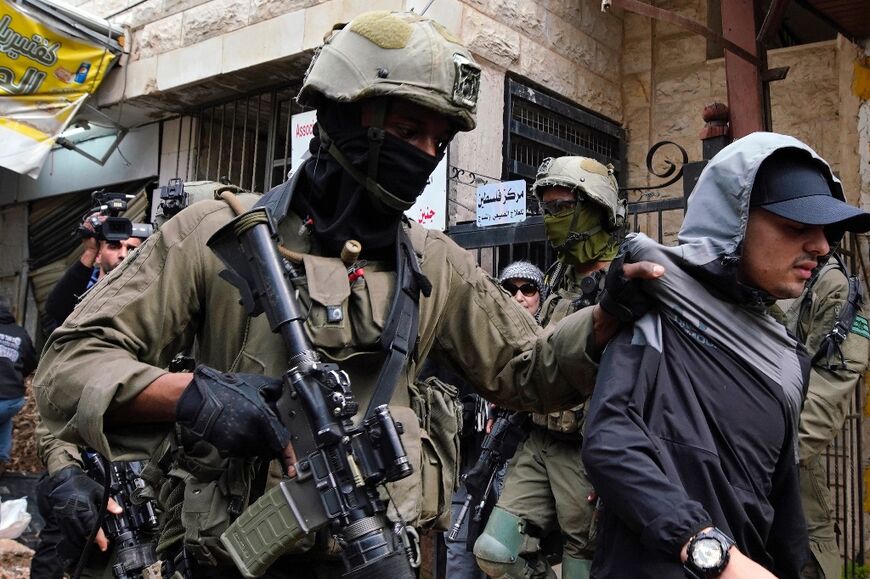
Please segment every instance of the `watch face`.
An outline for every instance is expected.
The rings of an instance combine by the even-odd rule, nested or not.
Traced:
[[[717,540],[713,538],[700,538],[694,543],[692,553],[692,562],[701,569],[714,569],[722,564],[724,555],[721,543]]]

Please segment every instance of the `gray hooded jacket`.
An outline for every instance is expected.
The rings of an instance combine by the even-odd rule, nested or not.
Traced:
[[[622,247],[629,261],[648,260],[664,264],[667,274],[646,287],[659,306],[618,337],[605,351],[587,419],[583,456],[590,477],[605,502],[605,514],[593,571],[593,577],[685,578],[679,555],[682,546],[698,531],[712,524],[734,538],[740,551],[784,578],[798,578],[808,548],[806,531],[800,505],[796,464],[796,431],[810,361],[801,345],[765,311],[772,297],[738,283],[736,276],[749,210],[749,199],[756,173],[763,160],[779,149],[792,146],[818,156],[795,138],[757,132],[723,149],[705,168],[689,201],[677,248],[661,246],[642,234],[631,235]]]

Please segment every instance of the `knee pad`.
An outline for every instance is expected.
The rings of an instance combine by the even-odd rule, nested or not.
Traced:
[[[533,570],[519,553],[536,552],[539,540],[526,534],[526,524],[524,520],[496,506],[490,516],[483,532],[474,544],[474,554],[481,569],[492,579],[526,579],[532,577]]]

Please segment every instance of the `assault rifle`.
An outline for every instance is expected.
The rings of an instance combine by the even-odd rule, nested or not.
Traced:
[[[152,577],[160,577],[160,565],[156,553],[155,538],[159,525],[155,506],[152,500],[139,501],[137,496],[146,485],[141,476],[143,465],[140,461],[116,462],[109,462],[97,453],[86,449],[82,454],[86,473],[92,478],[108,487],[109,496],[124,510],[119,515],[106,512],[102,525],[107,537],[116,550],[116,561],[113,566],[113,574],[116,579],[136,579]]]
[[[347,579],[377,578],[414,579],[410,561],[412,547],[403,523],[392,525],[386,517],[387,504],[379,494],[382,484],[403,479],[413,472],[400,437],[402,426],[394,421],[386,404],[374,407],[358,425],[352,421],[358,410],[348,375],[334,364],[322,362],[304,328],[306,315],[297,298],[294,283],[301,275],[291,261],[279,255],[277,233],[271,214],[266,208],[256,208],[242,214],[217,232],[207,243],[228,268],[220,274],[239,289],[247,312],[252,316],[264,312],[273,332],[280,333],[288,356],[287,371],[283,374],[284,393],[277,403],[279,417],[293,436],[293,446],[298,459],[296,478],[285,479],[250,506],[220,537],[240,571],[248,577],[261,575],[274,560],[305,535],[327,528],[340,548]],[[224,198],[240,213],[232,196]]]
[[[469,510],[472,511],[466,542],[467,550],[472,551],[475,540],[482,532],[483,528],[494,505],[493,487],[497,474],[514,455],[519,445],[527,435],[527,424],[529,416],[527,413],[515,412],[499,408],[491,431],[485,437],[481,446],[481,453],[475,465],[461,477],[467,493],[466,499],[448,536],[453,541],[457,540],[463,523],[468,516]]]

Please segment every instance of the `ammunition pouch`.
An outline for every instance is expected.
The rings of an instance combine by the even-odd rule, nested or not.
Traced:
[[[430,377],[423,381],[414,383],[410,389],[411,406],[419,421],[421,440],[421,458],[418,491],[411,487],[412,491],[422,495],[422,502],[418,520],[409,522],[415,526],[447,531],[450,523],[450,510],[453,493],[459,484],[459,453],[462,424],[462,405],[456,388],[434,377]],[[408,440],[405,445],[410,457],[413,442]],[[416,471],[407,481],[414,481],[418,477]]]
[[[160,490],[160,502],[167,511],[167,520],[157,549],[161,554],[177,550],[178,542],[182,541],[186,553],[199,564],[210,566],[224,564],[230,560],[229,555],[220,542],[220,535],[241,513],[248,503],[248,493],[255,477],[255,469],[259,461],[255,459],[237,458],[222,458],[215,447],[200,440],[175,450],[174,463]]]

